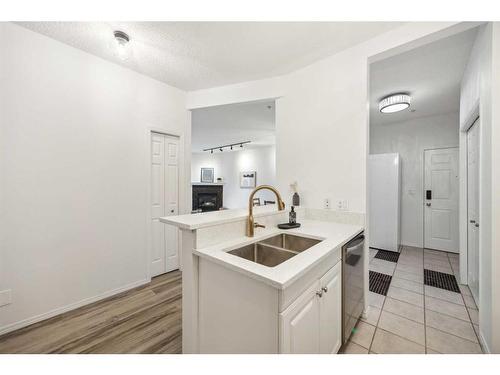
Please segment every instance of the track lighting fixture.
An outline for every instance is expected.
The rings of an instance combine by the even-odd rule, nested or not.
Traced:
[[[213,154],[213,151],[219,149],[221,153],[222,152],[223,152],[225,148],[230,148],[228,149],[233,150],[233,146],[234,147],[239,145],[240,148],[243,148],[243,145],[246,144],[251,143],[251,141],[243,141],[245,142],[241,142],[230,144],[203,149],[203,151],[210,151],[211,154]]]

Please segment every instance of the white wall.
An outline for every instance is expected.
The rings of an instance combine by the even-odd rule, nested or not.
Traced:
[[[149,146],[147,129],[152,127],[180,135],[185,143],[181,150],[185,162],[189,163],[190,154],[183,151],[190,142],[189,112],[185,108],[185,93],[179,90],[13,24],[0,23],[0,156],[0,290],[12,289],[12,304],[0,308],[0,332],[39,317],[45,317],[117,290],[148,281],[147,223]],[[181,189],[181,210],[186,211],[187,189]],[[189,172],[181,165],[181,181],[189,184]]]
[[[401,216],[401,244],[423,248],[423,199],[424,195],[423,178],[423,155],[425,149],[448,147],[459,147],[459,117],[458,112],[444,115],[425,117],[399,123],[371,126],[370,131],[370,154],[399,152],[402,163]]]
[[[500,113],[500,78],[498,74],[500,70],[500,25],[496,23],[488,23],[478,33],[462,83],[460,122],[465,129],[474,117],[475,108],[479,103],[480,127],[480,239],[479,243],[480,253],[480,279],[479,283],[480,293],[480,306],[479,310],[480,336],[490,352],[495,353],[500,353],[500,323],[498,319],[500,315],[500,238],[499,234],[500,222],[500,172],[500,136],[498,128]],[[466,215],[461,219],[462,233],[467,233]],[[467,237],[461,238],[461,248],[465,255]],[[464,152],[461,156],[462,165],[466,165],[465,146]],[[461,133],[461,141],[464,145],[466,141],[465,133]],[[466,212],[466,200],[461,206],[463,212]],[[461,192],[466,199],[466,185]]]
[[[267,184],[272,185],[276,185],[276,168],[275,159],[276,151],[274,146],[248,148],[241,151],[218,153],[220,152],[208,153],[192,153],[191,178],[193,182],[200,182],[200,171],[202,167],[214,168],[215,179],[221,176],[224,180],[223,195],[223,203],[226,208],[240,208],[247,207],[249,195],[252,189],[244,188],[240,188],[240,171],[257,171],[257,185]],[[276,199],[272,192],[265,191],[257,193],[256,197],[260,197],[263,204],[263,199],[276,201]]]
[[[485,101],[486,110],[491,109],[491,115],[490,121],[491,129],[491,141],[489,146],[491,151],[491,164],[487,172],[491,177],[491,226],[487,229],[492,232],[484,234],[487,236],[491,235],[491,270],[492,308],[491,312],[492,324],[491,351],[495,353],[500,353],[500,321],[498,318],[500,315],[500,222],[500,172],[500,132],[499,126],[500,120],[500,23],[495,22],[491,25],[492,33],[491,44],[492,52],[492,59],[490,75],[484,78],[490,79],[490,101]],[[489,202],[482,202],[486,205]]]
[[[433,34],[453,26],[455,23],[413,23],[380,35],[363,43],[301,69],[285,76],[210,89],[188,92],[188,108],[193,108],[278,97],[276,104],[276,153],[277,186],[290,203],[292,192],[288,184],[297,180],[303,206],[323,208],[325,198],[348,201],[350,210],[365,212],[366,202],[366,155],[368,139],[367,123],[368,59],[412,41],[415,47],[424,43],[427,39],[437,38]]]

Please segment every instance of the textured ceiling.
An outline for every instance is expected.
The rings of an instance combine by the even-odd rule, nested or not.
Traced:
[[[275,105],[274,101],[259,101],[219,106],[193,110],[192,113],[192,152],[199,152],[204,149],[218,146],[250,140],[252,143],[246,147],[254,147],[275,144]]]
[[[22,22],[18,24],[72,46],[114,62],[184,90],[194,90],[271,77],[284,74],[362,42],[401,25],[401,23],[381,22]],[[119,29],[129,34],[131,40],[129,44],[130,58],[123,62],[116,56],[113,35],[113,31]]]
[[[374,125],[380,125],[400,122],[422,117],[458,112],[459,108],[460,85],[476,34],[477,28],[431,43],[370,65],[370,122]],[[383,114],[378,111],[378,102],[386,96],[400,92],[409,92],[412,99],[411,108],[414,112],[407,110],[391,114]]]

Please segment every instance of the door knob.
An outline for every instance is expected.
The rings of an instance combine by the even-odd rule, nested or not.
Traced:
[[[175,210],[173,209],[169,212],[174,213]]]
[[[476,222],[475,227],[479,227],[479,223],[477,223]]]
[[[322,291],[326,293],[328,292],[328,288],[325,286],[326,287],[322,287]]]
[[[430,207],[431,205],[431,203],[426,203],[426,206]]]
[[[317,296],[321,298],[323,294],[323,291],[319,290],[321,291],[317,291],[316,294]]]

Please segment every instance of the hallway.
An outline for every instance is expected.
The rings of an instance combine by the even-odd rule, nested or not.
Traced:
[[[418,353],[422,354],[453,353],[482,353],[478,338],[478,311],[468,287],[457,283],[459,268],[458,254],[404,246],[400,254],[391,252],[370,249],[370,285],[369,300],[370,308],[368,317],[359,322],[350,340],[344,348],[345,354],[388,353]]]

